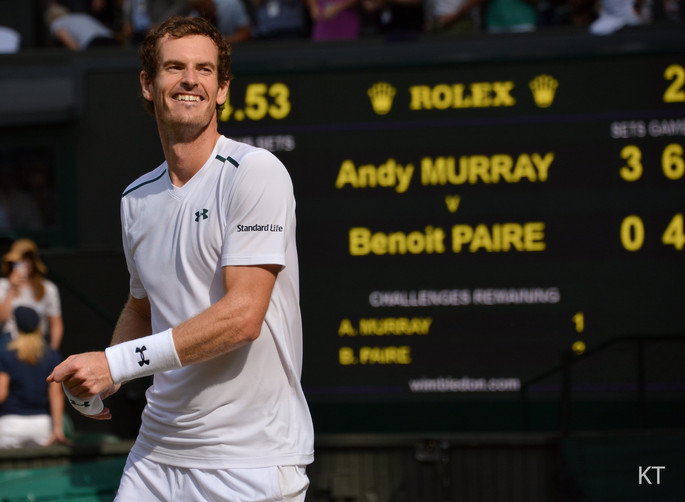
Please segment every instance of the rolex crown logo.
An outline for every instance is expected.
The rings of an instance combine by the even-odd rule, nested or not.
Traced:
[[[542,74],[537,76],[529,83],[536,105],[541,108],[546,108],[552,105],[559,82],[556,79],[549,75]]]
[[[391,109],[396,90],[392,85],[386,82],[377,82],[367,91],[371,101],[374,112],[380,115],[388,114]]]

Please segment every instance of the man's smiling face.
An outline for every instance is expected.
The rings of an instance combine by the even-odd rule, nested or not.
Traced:
[[[154,103],[155,115],[163,128],[204,129],[215,119],[217,104],[224,104],[229,84],[219,87],[217,70],[218,60],[218,49],[210,38],[200,35],[191,35],[176,39],[167,35],[158,42],[159,66],[157,74],[152,81],[148,80],[145,74],[141,74],[141,78],[143,97]]]

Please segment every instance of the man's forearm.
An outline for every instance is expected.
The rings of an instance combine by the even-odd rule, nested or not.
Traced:
[[[115,328],[110,345],[114,345],[151,334],[150,306],[147,298],[139,299],[130,296],[120,315]]]

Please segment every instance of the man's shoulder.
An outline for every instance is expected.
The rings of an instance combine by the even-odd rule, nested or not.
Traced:
[[[126,187],[122,194],[123,197],[135,192],[144,187],[149,186],[162,179],[164,175],[167,171],[166,162],[165,162],[153,170],[142,175]]]
[[[236,168],[245,167],[256,164],[273,163],[277,165],[281,164],[280,160],[270,151],[247,143],[238,141],[223,136],[222,141],[217,150],[217,158],[223,162],[231,164]]]

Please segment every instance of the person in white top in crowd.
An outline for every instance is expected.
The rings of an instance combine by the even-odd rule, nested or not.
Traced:
[[[15,53],[19,52],[21,44],[21,36],[18,31],[10,27],[6,26],[0,26],[0,54],[8,54]]]
[[[98,46],[114,46],[119,44],[113,31],[92,16],[86,13],[72,12],[66,7],[55,2],[51,2],[46,9],[45,20],[54,39],[67,48],[73,50],[83,50]]]
[[[64,327],[59,290],[53,282],[45,278],[48,269],[40,258],[37,245],[33,240],[22,238],[13,242],[8,252],[3,256],[0,268],[3,276],[0,280],[0,348],[4,347],[9,341],[18,337],[18,332],[12,313],[17,306],[27,306],[33,308],[38,314],[40,318],[40,330],[45,334],[49,346],[56,350],[60,348],[64,332]]]
[[[130,452],[115,500],[180,500],[303,501],[309,482],[305,469],[313,460],[313,424],[300,382],[302,362],[302,326],[299,305],[299,277],[295,233],[295,203],[290,176],[281,162],[270,152],[219,135],[217,111],[226,101],[230,78],[230,47],[210,22],[198,17],[172,17],[151,32],[141,46],[142,71],[140,77],[143,97],[155,116],[166,162],[132,183],[123,193],[121,204],[123,246],[130,276],[130,295],[114,331],[112,345],[104,351],[75,354],[56,367],[48,380],[62,382],[70,393],[83,401],[97,395],[106,400],[123,382],[154,373],[137,441]],[[109,419],[112,413],[106,406],[95,418]]]
[[[590,24],[589,28],[590,34],[601,36],[609,35],[627,26],[635,26],[651,23],[651,14],[652,0],[601,0],[599,16]]]

